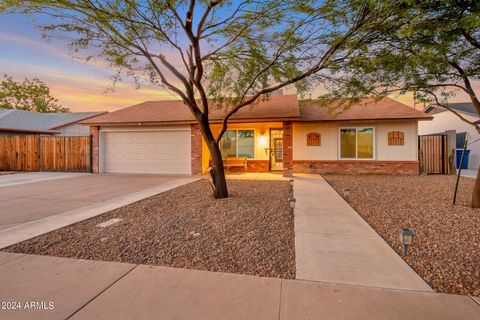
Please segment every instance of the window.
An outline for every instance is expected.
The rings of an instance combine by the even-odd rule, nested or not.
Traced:
[[[464,133],[457,133],[456,136],[456,148],[458,149],[462,149],[464,148],[464,144],[466,139],[466,132],[462,132]]]
[[[241,157],[254,158],[254,130],[227,130],[221,140],[220,146],[221,152],[223,157]]]
[[[388,133],[388,145],[392,145],[395,146],[404,145],[404,133],[401,131],[392,131]]]
[[[374,128],[340,128],[340,159],[374,159]]]
[[[315,132],[312,132],[307,134],[307,146],[320,146],[321,144],[321,137],[319,133]]]

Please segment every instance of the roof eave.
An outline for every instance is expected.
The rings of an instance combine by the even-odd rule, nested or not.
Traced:
[[[36,130],[20,129],[8,128],[0,128],[0,131],[15,132],[35,133],[38,134],[57,134],[62,133],[58,131],[54,131]]]
[[[77,120],[73,121],[60,125],[49,128],[49,130],[53,130],[69,125],[77,123],[82,124],[81,122],[85,121],[85,120],[93,118],[107,113],[109,112],[105,111],[103,112],[101,112],[95,115],[93,115]]]
[[[329,120],[321,119],[314,119],[310,120],[310,119],[306,120],[306,119],[299,120],[298,122],[335,122],[356,121],[405,121],[409,120],[416,121],[429,121],[433,120],[433,117],[429,116],[430,117],[410,117],[388,118],[364,118],[342,119],[327,119]]]

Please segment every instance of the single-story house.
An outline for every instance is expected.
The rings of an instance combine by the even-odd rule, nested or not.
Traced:
[[[224,157],[247,157],[247,172],[265,172],[276,171],[288,176],[295,172],[353,174],[357,173],[380,174],[400,174],[413,175],[419,173],[418,152],[418,122],[432,117],[389,98],[380,100],[366,99],[344,111],[340,105],[323,106],[298,100],[296,94],[271,97],[254,105],[243,108],[231,118],[227,131],[221,141],[221,149]],[[201,174],[206,172],[210,161],[209,153],[198,126],[186,106],[180,101],[149,101],[82,121],[83,124],[89,125],[93,139],[93,167],[95,172],[177,174]],[[213,134],[219,134],[224,111],[212,110],[209,115]]]
[[[106,113],[104,112],[82,112],[60,113],[41,113],[15,109],[4,109],[0,108],[0,135],[27,135],[36,134],[62,136],[90,136],[89,128],[79,124],[77,122]]]
[[[467,148],[470,152],[469,161],[469,169],[473,169],[477,170],[480,165],[480,135],[473,126],[463,121],[455,114],[443,108],[432,105],[428,105],[424,110],[425,113],[433,117],[433,121],[423,122],[419,123],[419,134],[422,135],[436,134],[443,133],[447,131],[456,131],[456,146],[459,150],[463,147],[467,132],[469,137],[469,144]],[[457,112],[470,122],[480,122],[480,118],[475,108],[471,102],[466,102],[462,103],[452,103],[448,106]]]

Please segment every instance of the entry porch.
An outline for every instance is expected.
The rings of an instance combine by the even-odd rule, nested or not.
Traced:
[[[232,123],[228,125],[228,129],[223,136],[220,143],[220,147],[224,161],[232,163],[233,158],[239,163],[245,160],[247,165],[228,166],[227,175],[236,176],[241,173],[272,173],[286,176],[290,176],[292,172],[291,168],[292,164],[292,126],[291,122],[250,122],[248,123]],[[204,175],[211,164],[211,157],[205,141],[202,138],[202,172]],[[211,128],[214,135],[217,137],[221,130],[221,124],[211,124]]]

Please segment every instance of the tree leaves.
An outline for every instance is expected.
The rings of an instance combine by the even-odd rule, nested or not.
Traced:
[[[11,77],[5,74],[3,79],[0,83],[0,108],[9,109],[17,109],[44,113],[47,112],[69,112],[69,109],[58,104],[58,100],[53,97],[50,93],[50,90],[46,84],[36,78],[32,80],[26,79],[22,82],[17,82]]]

